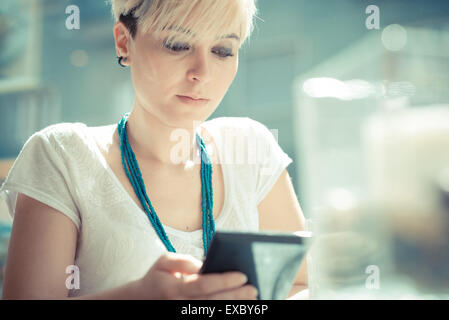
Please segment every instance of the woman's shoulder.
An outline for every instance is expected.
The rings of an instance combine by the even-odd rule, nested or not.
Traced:
[[[269,138],[268,133],[272,134],[269,129],[262,123],[254,119],[247,117],[220,117],[209,120],[205,124],[205,128],[214,131],[221,137],[226,140],[226,138],[232,138],[236,136],[242,139],[246,139],[250,140],[262,138]]]
[[[34,135],[42,136],[48,139],[61,139],[72,138],[75,136],[82,136],[84,131],[87,127],[86,124],[79,122],[64,122],[60,123],[52,124],[36,132]]]
[[[113,147],[118,143],[119,139],[117,131],[117,124],[113,124],[109,125],[99,126],[85,127],[86,133],[95,143],[100,151],[101,151],[105,157],[110,152],[112,147]]]
[[[63,140],[70,140],[74,143],[73,139],[84,140],[82,141],[88,140],[93,137],[95,139],[102,139],[110,136],[114,131],[116,127],[116,124],[107,125],[101,126],[88,126],[84,123],[80,122],[64,122],[50,125],[46,127],[35,133],[35,135],[40,135],[46,137],[50,139]]]
[[[207,128],[210,127],[223,130],[231,129],[236,130],[240,130],[253,131],[266,129],[266,126],[260,122],[254,119],[247,117],[217,117],[209,120],[204,123]]]
[[[59,153],[77,152],[89,146],[90,144],[90,140],[88,132],[88,128],[86,124],[79,122],[63,122],[61,123],[51,124],[36,132],[31,136],[29,137],[24,146],[24,148],[28,146],[36,146],[40,148],[49,148],[58,152]]]

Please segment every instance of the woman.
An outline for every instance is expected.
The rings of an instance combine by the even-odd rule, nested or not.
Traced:
[[[253,231],[266,229],[290,231],[304,230],[304,218],[285,167],[292,161],[281,149],[268,128],[249,118],[221,118],[205,121],[218,106],[233,80],[238,69],[238,50],[250,33],[255,12],[254,0],[185,0],[175,1],[153,0],[111,0],[116,21],[113,30],[119,65],[130,68],[136,95],[132,111],[113,125],[101,127],[88,127],[81,123],[63,123],[50,126],[36,133],[27,141],[0,191],[7,201],[14,220],[6,269],[3,296],[7,299],[25,298],[140,299],[254,299],[257,293],[241,273],[233,272],[200,276],[198,272],[215,228]],[[305,264],[299,272],[292,294],[305,286]],[[254,144],[267,153],[257,157],[249,153]],[[249,152],[245,163],[236,160],[244,151]],[[234,143],[227,140],[231,132],[240,142]]]

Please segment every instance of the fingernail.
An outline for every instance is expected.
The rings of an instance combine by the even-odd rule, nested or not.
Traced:
[[[253,290],[253,296],[257,298],[258,294],[258,290],[255,288]]]
[[[241,274],[240,277],[240,282],[245,283],[249,280],[248,279],[246,275],[245,274]]]

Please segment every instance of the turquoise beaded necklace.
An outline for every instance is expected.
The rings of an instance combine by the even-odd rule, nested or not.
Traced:
[[[130,113],[125,113],[118,123],[118,132],[120,139],[120,144],[122,163],[125,171],[146,213],[156,232],[166,247],[169,252],[176,252],[169,239],[147,195],[142,175],[133,151],[129,143],[127,134],[126,125]],[[207,153],[206,147],[200,135],[196,132],[196,140],[199,148],[201,161],[202,204],[203,220],[202,228],[203,232],[203,237],[204,255],[207,255],[207,250],[215,232],[215,226],[212,212],[213,206],[212,177],[212,167],[210,159]]]

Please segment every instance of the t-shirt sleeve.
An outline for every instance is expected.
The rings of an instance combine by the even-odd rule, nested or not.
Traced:
[[[46,134],[41,131],[35,133],[27,140],[15,161],[5,181],[0,189],[0,195],[6,202],[11,217],[14,218],[17,196],[19,192],[37,200],[49,206],[54,208],[72,220],[79,231],[81,223],[80,214],[74,199],[70,174],[61,155],[62,150],[58,150],[55,142]]]
[[[253,135],[253,140],[252,144],[256,146],[255,152],[256,160],[255,173],[256,173],[255,196],[258,205],[262,201],[272,188],[284,170],[293,160],[281,148],[277,141],[278,129],[274,129],[270,130],[263,124],[252,119]]]

